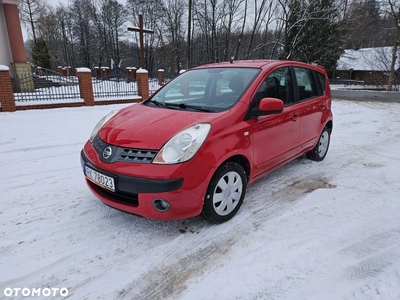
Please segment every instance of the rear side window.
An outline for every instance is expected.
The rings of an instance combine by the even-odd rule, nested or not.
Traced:
[[[317,96],[318,96],[318,91],[314,78],[313,74],[311,70],[306,68],[294,67],[295,77],[296,75],[297,84],[299,91],[299,101],[300,101]]]

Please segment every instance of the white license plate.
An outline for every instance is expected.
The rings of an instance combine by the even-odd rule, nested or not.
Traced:
[[[84,166],[84,171],[86,178],[87,178],[94,183],[108,190],[115,192],[115,189],[114,178],[107,176],[92,169],[86,166]]]

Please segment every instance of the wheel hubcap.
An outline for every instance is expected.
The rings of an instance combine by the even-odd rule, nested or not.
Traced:
[[[216,213],[222,216],[227,215],[233,211],[239,202],[242,195],[242,190],[243,186],[241,176],[237,173],[232,171],[227,173],[219,180],[217,185],[214,191],[213,200],[213,207]]]
[[[329,142],[329,136],[328,132],[324,131],[320,138],[319,142],[318,153],[320,157],[323,157],[326,153],[328,148]]]

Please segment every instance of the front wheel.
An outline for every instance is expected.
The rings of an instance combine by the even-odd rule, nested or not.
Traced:
[[[210,182],[205,196],[203,209],[201,216],[208,221],[215,223],[222,223],[232,218],[238,211],[243,201],[246,192],[247,180],[246,174],[241,165],[234,162],[227,162],[216,171]]]
[[[322,161],[325,157],[327,153],[329,147],[330,141],[330,135],[331,131],[330,128],[325,126],[315,147],[310,152],[306,153],[307,158],[316,161]]]

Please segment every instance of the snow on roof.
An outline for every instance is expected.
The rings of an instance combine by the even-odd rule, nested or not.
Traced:
[[[392,55],[392,47],[378,47],[376,48],[362,48],[358,50],[354,50],[350,49],[345,50],[338,61],[337,66],[337,70],[347,70],[354,69],[352,70],[371,71],[389,71],[391,63]],[[394,69],[398,69],[400,66],[400,62],[398,58]]]

